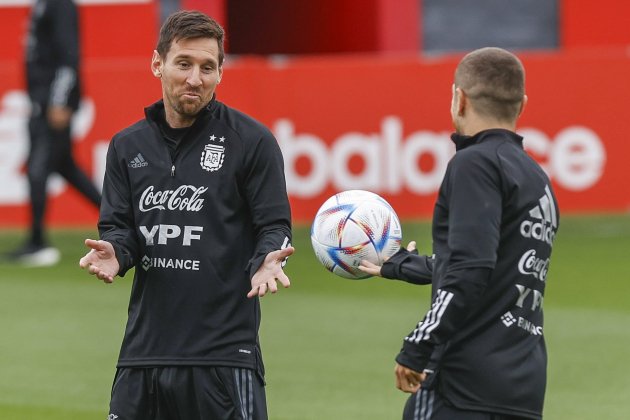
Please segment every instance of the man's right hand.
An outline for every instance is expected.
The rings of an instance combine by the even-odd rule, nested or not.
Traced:
[[[417,372],[400,364],[396,363],[395,368],[396,383],[396,387],[400,390],[404,392],[411,393],[416,393],[421,387],[422,383],[426,378],[426,373]]]
[[[106,283],[112,283],[114,278],[118,273],[120,269],[120,265],[116,258],[112,244],[106,241],[99,240],[85,239],[85,245],[91,249],[79,262],[80,268],[87,269],[89,273],[94,275],[98,278]]]

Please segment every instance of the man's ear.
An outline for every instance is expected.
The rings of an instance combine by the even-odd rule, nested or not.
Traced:
[[[161,78],[162,74],[162,65],[163,67],[162,59],[158,52],[154,50],[151,63],[151,69],[154,76],[158,78]]]
[[[523,112],[528,101],[528,99],[527,95],[524,95],[520,107],[518,116],[519,114],[519,118],[521,116]]]
[[[456,110],[458,116],[464,116],[467,108],[469,104],[468,103],[468,99],[465,93],[461,88],[457,87],[455,90]]]

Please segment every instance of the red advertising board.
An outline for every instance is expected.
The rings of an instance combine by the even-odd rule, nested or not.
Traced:
[[[336,191],[348,189],[366,189],[382,195],[393,205],[402,219],[425,218],[431,214],[436,193],[453,148],[449,138],[451,127],[449,111],[452,75],[460,56],[435,57],[366,55],[362,56],[327,56],[308,58],[286,58],[228,57],[218,99],[249,114],[269,126],[278,139],[285,157],[287,182],[295,221],[309,222],[322,202]],[[520,55],[526,67],[529,102],[518,128],[526,138],[526,148],[551,176],[562,213],[629,211],[630,207],[630,188],[625,181],[630,145],[623,135],[626,120],[623,98],[630,94],[630,59],[623,49],[603,52],[529,53]],[[145,51],[141,51],[137,43],[112,35],[115,45],[104,39],[93,9],[107,6],[82,5],[82,15],[93,22],[93,27],[83,27],[86,39],[100,38],[85,46],[108,51],[108,55],[86,50],[83,70],[85,89],[84,105],[76,120],[76,151],[79,162],[99,183],[102,178],[107,143],[113,134],[143,116],[141,109],[159,97],[159,81],[150,74],[149,65],[156,29],[149,19],[138,19],[132,24]],[[0,169],[3,181],[0,187],[0,225],[22,225],[27,222],[26,179],[23,170],[28,144],[25,129],[28,108],[22,80],[20,58],[14,54],[0,63]],[[94,225],[97,213],[73,191],[57,180],[51,183],[50,223],[57,225]],[[3,23],[22,20],[11,29],[0,27],[0,37],[21,30],[26,14],[21,8],[11,9],[11,18],[5,21],[6,9],[0,8]],[[118,5],[118,16],[123,12],[155,13],[150,3]],[[111,20],[108,27],[114,32],[126,24]]]
[[[78,162],[93,178],[98,185],[102,179],[102,149],[114,132],[141,117],[143,105],[160,93],[159,87],[145,76],[157,36],[157,9],[153,0],[75,0],[79,6],[81,40],[83,92],[85,96],[80,109],[73,122],[75,156]],[[28,23],[29,7],[33,0],[1,0],[0,6],[0,126],[0,226],[21,226],[27,223],[30,216],[28,206],[28,186],[25,171],[25,164],[28,151],[27,122],[30,106],[26,95],[23,68],[23,45]],[[47,219],[51,225],[76,226],[94,225],[98,212],[56,175],[49,182],[49,201]]]
[[[434,199],[446,165],[453,151],[449,136],[451,129],[449,109],[452,74],[460,57],[447,57],[430,60],[412,58],[389,59],[368,56],[302,59],[283,62],[242,62],[227,70],[221,97],[255,115],[271,127],[280,142],[285,156],[287,177],[296,218],[308,220],[327,196],[338,190],[358,188],[377,192],[390,201],[402,218],[425,217],[431,215]],[[630,69],[630,59],[620,51],[594,55],[537,53],[521,55],[527,70],[527,91],[529,103],[520,121],[519,130],[526,137],[525,144],[531,155],[542,164],[552,178],[563,212],[629,211],[630,207],[630,188],[621,181],[628,172],[626,157],[630,147],[622,136],[623,118],[611,118],[611,111],[618,110],[623,114],[622,93],[630,93],[630,83],[623,77]]]

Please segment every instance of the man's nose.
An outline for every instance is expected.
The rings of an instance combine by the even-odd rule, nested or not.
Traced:
[[[187,79],[187,83],[192,87],[197,87],[201,85],[202,83],[200,76],[200,69],[197,67],[193,67],[190,74]]]

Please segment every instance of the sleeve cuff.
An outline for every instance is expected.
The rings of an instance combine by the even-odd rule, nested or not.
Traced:
[[[115,243],[112,243],[114,250],[116,258],[119,264],[119,272],[116,274],[120,277],[124,277],[126,273],[134,264],[130,255],[124,251],[124,249],[119,245]]]
[[[247,269],[249,273],[249,278],[251,279],[258,270],[263,263],[265,258],[267,254],[261,254],[251,259],[248,265]]]
[[[402,349],[395,359],[397,363],[417,372],[422,372],[428,365],[432,351],[432,347],[426,343],[416,344],[410,343],[404,340]]]
[[[404,248],[401,248],[393,255],[382,265],[381,270],[381,276],[388,279],[401,279],[400,275],[401,273],[401,266],[402,264],[410,253],[409,251]]]
[[[381,276],[386,278],[402,280],[413,284],[422,285],[431,283],[433,275],[433,258],[425,255],[418,255],[416,250],[410,252],[402,248],[381,266]]]

